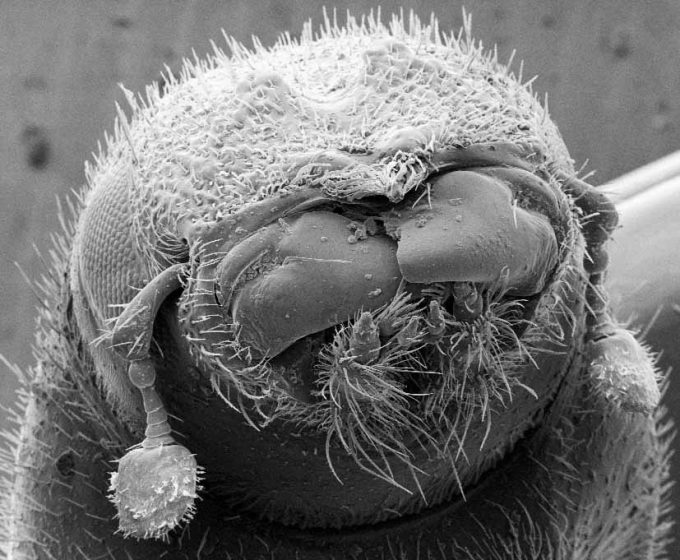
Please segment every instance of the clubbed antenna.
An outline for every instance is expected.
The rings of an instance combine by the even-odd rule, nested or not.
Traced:
[[[632,333],[622,328],[611,325],[600,336],[588,344],[587,349],[588,368],[593,380],[595,390],[607,401],[627,411],[651,415],[658,406],[661,397],[656,373],[648,351],[635,339]]]
[[[167,269],[147,284],[127,306],[118,319],[111,336],[112,347],[127,361],[129,381],[140,391],[146,416],[145,438],[141,445],[129,451],[119,462],[117,472],[111,474],[110,499],[118,509],[119,531],[126,535],[141,538],[165,538],[170,530],[193,517],[198,481],[201,471],[190,451],[174,440],[165,407],[155,387],[156,375],[154,364],[149,353],[154,321],[159,308],[168,295],[181,287],[186,266],[177,264]]]
[[[132,361],[129,367],[129,376],[131,383],[141,391],[147,418],[146,436],[140,447],[130,450],[119,462],[118,471],[111,475],[111,500],[118,508],[119,531],[126,535],[144,538],[165,538],[168,532],[180,524],[192,519],[195,511],[194,502],[197,497],[197,484],[200,470],[193,455],[183,446],[177,444],[172,436],[167,413],[154,386],[156,375],[151,359]]]

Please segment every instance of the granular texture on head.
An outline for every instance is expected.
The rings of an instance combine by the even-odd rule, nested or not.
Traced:
[[[631,334],[612,322],[601,280],[606,267],[606,242],[617,221],[613,205],[595,189],[577,178],[562,138],[529,87],[469,38],[469,20],[461,34],[442,37],[436,24],[395,18],[387,27],[370,18],[341,27],[329,21],[318,35],[307,26],[298,42],[285,37],[273,47],[249,51],[229,39],[230,56],[218,49],[205,61],[188,62],[179,78],[169,77],[162,93],[150,86],[144,99],[129,94],[131,118],[120,111],[114,134],[88,171],[88,189],[56,255],[54,279],[46,285],[38,363],[28,396],[9,496],[18,507],[7,519],[10,558],[63,556],[77,550],[85,558],[181,557],[187,551],[200,557],[365,558],[636,558],[661,551],[667,528],[662,519],[667,457],[663,426],[654,415],[659,396],[652,359]],[[63,484],[46,494],[36,481],[54,475],[46,449],[62,450],[75,462]],[[35,467],[29,477],[16,469],[30,458]],[[46,543],[56,526],[69,537]]]
[[[370,193],[400,200],[432,171],[431,155],[450,148],[500,141],[531,145],[546,158],[543,164],[570,173],[573,168],[558,132],[530,91],[467,37],[442,39],[436,28],[413,23],[409,32],[396,19],[390,29],[374,23],[340,29],[330,28],[314,41],[308,28],[300,42],[283,42],[272,49],[258,48],[253,54],[232,42],[232,57],[221,54],[187,67],[179,81],[169,81],[162,96],[150,88],[146,101],[130,100],[135,109],[130,124],[119,123],[116,136],[89,173],[90,189],[79,235],[81,276],[102,319],[114,318],[120,311],[111,304],[126,303],[134,288],[188,250],[182,244],[192,227],[217,221],[250,202],[312,184],[329,194],[350,200]],[[353,159],[352,154],[375,154],[371,160]]]
[[[169,79],[162,95],[150,87],[145,100],[129,98],[134,113],[129,124],[122,114],[114,136],[87,175],[89,184],[72,257],[72,285],[82,311],[81,324],[90,340],[98,339],[142,286],[170,264],[187,260],[201,228],[208,228],[241,209],[242,205],[312,186],[321,194],[344,202],[379,195],[397,203],[438,168],[437,156],[449,150],[484,143],[502,142],[526,146],[527,154],[535,153],[537,168],[574,172],[560,135],[532,93],[491,55],[482,51],[469,36],[469,30],[443,39],[436,25],[422,25],[414,18],[407,24],[396,17],[388,27],[371,20],[341,28],[329,24],[316,39],[308,26],[299,42],[284,39],[273,49],[258,48],[252,53],[230,40],[231,57],[218,50],[209,60],[188,64],[178,80]],[[134,417],[135,395],[128,392],[123,368],[99,346],[94,352],[101,370],[112,372],[102,378],[111,398],[120,403],[122,415]]]

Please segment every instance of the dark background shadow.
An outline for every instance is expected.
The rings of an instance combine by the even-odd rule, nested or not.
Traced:
[[[31,349],[37,300],[14,263],[18,263],[28,278],[37,278],[45,269],[33,246],[43,254],[48,254],[50,233],[58,229],[57,201],[84,183],[83,163],[95,151],[104,131],[112,128],[116,101],[125,104],[118,82],[135,92],[159,77],[164,65],[177,72],[184,57],[209,53],[211,38],[222,46],[221,29],[249,45],[254,34],[266,45],[272,45],[279,33],[288,29],[295,36],[309,17],[317,24],[322,20],[321,4],[315,1],[237,0],[172,1],[168,0],[90,1],[74,0],[46,1],[6,0],[0,4],[0,230],[3,242],[0,246],[0,353],[23,370],[32,363]],[[548,93],[550,109],[578,166],[589,160],[588,168],[598,172],[592,180],[598,184],[680,148],[680,4],[676,0],[645,2],[630,0],[520,0],[510,3],[503,0],[467,1],[475,36],[489,46],[497,45],[500,60],[505,61],[516,51],[515,61],[524,60],[524,79],[539,75],[532,87],[541,98]],[[461,1],[424,0],[417,2],[381,1],[383,21],[403,4],[406,12],[417,4],[416,13],[427,20],[434,11],[443,31],[456,30],[462,25]],[[11,370],[0,362],[0,405],[11,406],[17,384]],[[365,1],[337,1],[338,19],[343,22],[348,8],[356,15],[368,12],[375,4]],[[666,352],[664,368],[673,360],[674,352]],[[8,423],[4,410],[0,414],[0,429]]]

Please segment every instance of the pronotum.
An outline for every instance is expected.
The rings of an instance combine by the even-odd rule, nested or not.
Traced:
[[[139,98],[130,94],[131,120],[121,110],[114,134],[88,171],[88,186],[58,244],[39,329],[39,358],[27,396],[4,504],[8,558],[548,558],[611,559],[653,557],[663,551],[667,530],[663,517],[668,457],[651,354],[611,318],[603,282],[607,264],[606,243],[617,222],[614,207],[598,189],[578,178],[559,133],[528,87],[470,39],[468,20],[462,33],[446,36],[414,17],[384,25],[370,18],[341,27],[329,20],[316,36],[308,26],[298,42],[285,36],[274,48],[249,51],[229,39],[230,56],[218,48],[209,60],[187,63],[181,76]]]

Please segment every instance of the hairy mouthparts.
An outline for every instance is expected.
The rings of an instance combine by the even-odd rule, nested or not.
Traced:
[[[660,396],[653,361],[647,349],[613,320],[603,282],[607,267],[607,242],[618,221],[613,204],[596,188],[578,178],[559,133],[529,89],[464,34],[442,38],[436,25],[396,19],[387,27],[370,19],[341,28],[327,20],[325,32],[250,52],[233,42],[231,57],[219,50],[140,102],[131,96],[132,120],[121,115],[107,148],[88,170],[89,187],[75,224],[58,247],[58,270],[42,311],[39,363],[19,441],[9,519],[11,548],[41,546],[47,557],[134,558],[436,558],[643,558],[662,548],[666,529],[662,519],[668,459],[657,408]],[[56,468],[47,456],[69,443],[55,466],[62,477],[46,491],[43,479]],[[72,527],[50,537],[53,527]],[[33,472],[24,467],[42,456]]]
[[[371,149],[327,145],[291,153],[276,175],[279,186],[247,202],[235,200],[224,214],[218,198],[212,199],[207,215],[176,213],[174,224],[142,207],[138,219],[151,220],[140,233],[153,242],[157,272],[124,308],[107,340],[126,366],[130,383],[140,391],[147,418],[143,449],[169,448],[186,455],[173,436],[152,350],[153,323],[163,302],[179,291],[176,319],[188,356],[228,408],[239,412],[247,425],[275,438],[302,437],[317,460],[305,459],[288,472],[291,493],[279,491],[254,463],[276,468],[294,459],[285,452],[261,462],[267,439],[252,445],[242,466],[224,473],[218,448],[235,446],[230,436],[214,434],[219,446],[192,435],[204,450],[205,483],[236,511],[299,527],[344,527],[390,519],[461,495],[539,422],[562,382],[566,364],[544,367],[545,356],[561,351],[569,358],[587,283],[582,263],[590,258],[597,274],[607,254],[600,249],[607,235],[593,235],[590,247],[582,247],[577,200],[592,201],[604,218],[611,214],[608,201],[549,161],[539,142],[501,140],[460,145],[443,143],[433,124],[398,126],[394,121]],[[135,505],[139,476],[152,457],[140,451],[121,466],[111,481],[123,531],[135,535],[163,535],[177,522],[191,517],[198,479],[189,475],[196,464],[159,477],[161,487],[183,488],[179,495],[167,497],[171,514],[144,499]],[[287,112],[306,122],[308,98],[300,98],[300,107],[291,106],[291,86],[271,74],[236,88],[250,106],[267,114],[290,134]],[[390,42],[385,51],[368,51],[373,71],[414,55],[406,48]],[[322,109],[339,120],[352,113],[342,100]],[[329,499],[318,490],[334,483],[349,488]],[[316,485],[299,481],[299,469],[314,473]],[[440,78],[448,72],[426,65],[422,72]],[[364,86],[380,99],[381,80]],[[592,296],[595,317],[603,306]],[[601,221],[606,233],[616,222]]]
[[[508,186],[487,176],[468,171],[449,173],[434,179],[415,200],[407,200],[394,207],[362,207],[359,203],[347,209],[350,217],[324,209],[277,221],[231,249],[217,271],[221,303],[237,326],[239,341],[259,356],[276,356],[299,339],[346,321],[355,313],[375,311],[394,299],[401,285],[416,299],[426,290],[437,292],[433,314],[442,315],[442,303],[459,307],[458,315],[472,319],[481,314],[483,295],[493,286],[519,296],[531,296],[539,293],[557,261],[557,240],[547,216],[519,207]],[[545,187],[545,199],[552,193]]]

